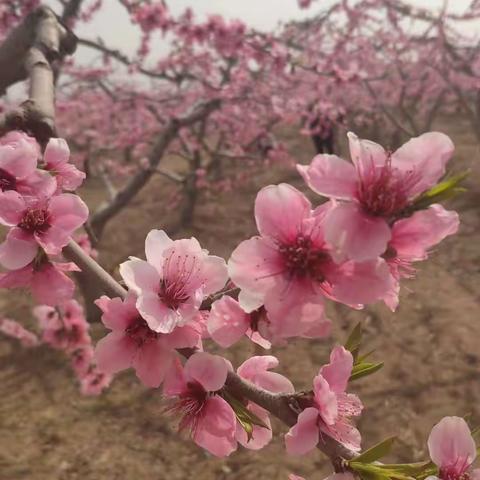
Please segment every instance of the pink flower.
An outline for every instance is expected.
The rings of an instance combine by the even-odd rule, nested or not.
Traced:
[[[0,139],[0,191],[16,191],[25,197],[34,196],[47,197],[53,194],[56,189],[56,184],[55,179],[46,172],[37,169],[37,161],[40,155],[40,150],[36,140],[22,132],[16,131],[12,131]]]
[[[120,273],[128,287],[138,295],[137,308],[151,329],[159,333],[171,333],[176,327],[185,325],[195,317],[204,298],[224,287],[228,276],[225,261],[219,257],[208,255],[207,251],[203,250],[195,238],[172,241],[164,231],[153,230],[147,235],[145,247],[147,261],[134,258],[120,265]]]
[[[72,271],[77,271],[80,269],[73,263],[55,263],[50,261],[46,255],[41,255],[24,267],[16,270],[12,270],[4,274],[0,274],[0,288],[29,288],[35,299],[38,303],[52,306],[62,304],[73,297],[75,286],[74,282],[63,272]]]
[[[237,370],[238,375],[263,389],[273,393],[294,393],[294,387],[290,381],[282,375],[268,370],[278,366],[279,363],[277,358],[273,356],[254,356],[245,361]],[[249,402],[246,407],[261,420],[269,428],[253,425],[252,437],[249,441],[247,434],[238,421],[237,424],[236,438],[238,442],[246,448],[257,450],[262,448],[270,442],[272,437],[271,425],[268,412],[254,403]]]
[[[93,367],[84,375],[80,377],[80,390],[83,395],[90,396],[96,396],[100,394],[107,387],[108,387],[112,380],[112,376],[100,371]]]
[[[441,205],[435,204],[426,209],[416,212],[409,218],[399,220],[392,226],[392,236],[384,256],[390,269],[395,288],[384,298],[385,302],[394,312],[398,304],[399,281],[402,277],[409,278],[414,276],[415,270],[412,266],[413,262],[424,260],[428,257],[429,250],[440,242],[447,236],[454,234],[458,231],[459,221],[457,212],[445,210]]]
[[[75,300],[70,300],[63,305],[57,308],[44,305],[40,305],[33,308],[33,314],[38,319],[40,327],[43,331],[42,337],[42,341],[55,348],[63,350],[69,353],[90,344],[91,340],[88,332],[89,326],[84,316],[82,306]]]
[[[239,340],[245,335],[254,342],[266,349],[271,347],[270,342],[263,337],[260,332],[263,328],[262,324],[267,321],[265,309],[260,308],[250,313],[245,312],[237,301],[228,296],[224,296],[213,303],[208,317],[207,324],[208,332],[214,341],[224,348],[228,348]]]
[[[8,269],[18,269],[26,266],[34,259],[40,245],[48,255],[60,254],[62,248],[67,245],[73,232],[85,222],[88,217],[88,208],[78,196],[71,194],[63,194],[33,203],[27,203],[21,195],[14,191],[6,191],[0,194],[0,223],[11,227],[6,239],[0,246],[0,263]]]
[[[85,345],[73,351],[71,357],[71,364],[74,371],[78,377],[82,377],[86,375],[90,370],[95,358],[94,353],[94,348],[90,345]]]
[[[178,430],[188,430],[194,442],[214,455],[220,457],[227,456],[237,448],[236,433],[236,418],[234,412],[230,406],[222,397],[217,394],[225,384],[229,367],[228,363],[221,357],[202,352],[190,356],[183,369],[178,361],[174,363],[174,367],[168,372],[164,387],[164,395],[177,397],[176,401],[168,410],[181,417]]]
[[[83,182],[86,176],[86,174],[77,169],[73,164],[69,163],[70,151],[67,143],[64,139],[58,138],[51,138],[48,143],[45,150],[43,159],[46,169],[54,174],[57,181],[58,186],[60,190],[62,189],[72,191],[77,189]]]
[[[433,476],[427,477],[431,480],[437,479],[446,480],[459,480],[467,478],[472,478],[476,480],[480,479],[480,469],[472,470],[470,468],[473,463],[477,455],[477,451],[475,443],[468,426],[463,418],[453,417],[445,417],[437,424],[433,428],[428,439],[428,447],[431,458],[433,462],[439,469],[438,476]]]
[[[147,386],[156,388],[161,384],[176,355],[175,348],[181,348],[194,347],[200,342],[200,333],[191,326],[178,327],[172,334],[162,334],[151,330],[147,323],[140,315],[136,307],[136,296],[131,292],[124,302],[119,298],[110,298],[103,296],[95,302],[103,312],[102,321],[106,327],[113,331],[97,343],[95,355],[99,369],[107,373],[112,374],[130,367],[134,368],[139,379]]]
[[[317,155],[309,166],[296,166],[307,183],[315,192],[325,196],[341,200],[329,213],[325,221],[325,238],[336,250],[337,254],[358,261],[363,261],[375,258],[384,253],[391,238],[390,224],[409,206],[416,197],[434,185],[445,172],[445,167],[453,152],[454,146],[448,136],[437,132],[426,133],[409,141],[393,153],[387,152],[378,144],[365,140],[361,140],[350,132],[348,135],[353,165],[334,155]]]
[[[17,321],[5,318],[0,318],[0,332],[12,338],[19,340],[23,347],[33,347],[39,344],[38,336],[26,329],[20,324]]]
[[[343,347],[339,346],[334,348],[330,356],[330,363],[321,368],[319,374],[314,379],[313,390],[314,398],[311,406],[302,411],[298,417],[296,425],[292,427],[285,437],[287,451],[292,454],[302,455],[312,450],[320,440],[322,432],[336,440],[353,451],[359,451],[361,438],[359,431],[351,423],[351,417],[359,416],[363,408],[361,401],[356,395],[346,393],[346,389],[353,365],[353,356]]]
[[[310,202],[303,194],[289,184],[264,187],[258,194],[255,203],[255,218],[260,235],[243,242],[233,252],[228,264],[230,276],[234,283],[242,289],[239,298],[240,303],[246,311],[252,311],[263,304],[268,312],[270,337],[274,339],[296,336],[325,336],[330,332],[330,321],[324,316],[323,301],[324,296],[349,304],[371,303],[383,297],[391,287],[388,267],[383,259],[356,264],[352,262],[336,263],[331,254],[331,249],[325,240],[323,232],[324,218],[332,205],[326,203],[312,212]]]

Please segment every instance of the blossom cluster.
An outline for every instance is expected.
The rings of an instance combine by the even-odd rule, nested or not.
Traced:
[[[69,148],[64,139],[54,138],[49,141],[42,156],[40,148],[35,139],[22,132],[12,131],[0,139],[0,224],[6,226],[8,230],[5,240],[0,246],[0,264],[8,271],[0,275],[0,287],[6,288],[29,287],[38,302],[56,306],[72,298],[74,289],[73,281],[63,272],[79,270],[74,264],[58,261],[62,248],[67,245],[74,231],[88,219],[88,208],[78,196],[68,192],[75,190],[83,181],[85,174],[69,163]]]
[[[98,342],[94,355],[82,309],[72,297],[74,284],[63,272],[77,270],[75,264],[58,262],[57,258],[75,230],[85,222],[89,211],[77,195],[61,192],[79,187],[84,175],[68,162],[68,147],[61,139],[51,139],[39,163],[40,151],[34,139],[15,131],[0,140],[0,221],[9,228],[5,242],[0,247],[0,263],[9,270],[0,277],[0,285],[7,287],[29,286],[41,304],[33,310],[43,331],[42,341],[69,354],[85,393],[97,393],[108,384],[115,373],[132,367],[145,387],[161,388],[168,404],[165,410],[179,419],[179,431],[187,431],[197,444],[217,456],[228,456],[240,445],[252,449],[262,449],[272,439],[270,412],[248,399],[235,397],[229,387],[231,376],[238,377],[269,395],[288,396],[296,395],[293,384],[283,375],[270,371],[280,363],[271,355],[249,357],[236,371],[227,359],[204,351],[205,340],[211,340],[226,349],[245,337],[266,350],[296,337],[321,338],[328,336],[332,326],[324,311],[326,299],[355,308],[383,300],[393,311],[397,306],[401,278],[414,275],[413,263],[427,258],[430,249],[458,229],[458,215],[429,200],[437,198],[429,193],[445,173],[446,165],[454,150],[450,138],[434,131],[413,139],[394,153],[349,133],[352,164],[332,155],[317,155],[310,165],[297,167],[309,187],[327,199],[315,207],[302,192],[288,184],[270,185],[259,191],[254,205],[258,235],[241,242],[227,261],[204,250],[195,238],[172,240],[163,230],[151,230],[145,241],[145,260],[131,256],[118,270],[128,291],[124,299],[103,296],[95,302],[102,312],[102,322],[111,332]],[[286,450],[298,456],[311,451],[325,435],[352,452],[360,452],[361,436],[352,421],[362,413],[363,404],[357,396],[346,391],[358,361],[353,350],[338,345],[331,351],[330,362],[319,369],[311,390],[297,398],[300,408],[296,422],[285,436]],[[85,239],[81,240],[92,257],[96,254]]]
[[[96,353],[99,367],[111,374],[132,366],[145,386],[158,387],[163,383],[164,396],[177,398],[168,409],[181,417],[180,430],[189,429],[194,441],[216,455],[230,455],[239,442],[249,448],[260,448],[271,439],[267,412],[251,402],[246,407],[254,416],[251,431],[239,421],[238,405],[231,401],[226,386],[228,371],[234,369],[224,358],[203,352],[203,341],[209,338],[226,349],[245,336],[265,349],[294,337],[320,338],[330,334],[331,322],[325,315],[324,304],[329,299],[357,308],[383,299],[392,309],[397,306],[400,276],[414,272],[410,263],[427,258],[428,249],[458,229],[458,215],[436,204],[420,209],[415,208],[417,199],[438,181],[453,150],[451,140],[439,133],[430,133],[414,139],[392,155],[376,144],[349,135],[354,164],[331,155],[317,155],[310,166],[298,168],[308,183],[316,192],[333,197],[315,209],[303,193],[288,184],[271,185],[258,192],[255,204],[255,217],[259,235],[240,243],[227,263],[223,259],[208,254],[195,239],[171,240],[164,231],[153,230],[147,235],[145,246],[146,260],[133,257],[120,265],[120,273],[129,291],[126,299],[102,297],[96,302],[103,312],[102,322],[112,331],[98,343]],[[331,353],[330,363],[321,368],[314,380],[311,397],[307,399],[295,425],[285,437],[287,452],[303,455],[315,447],[324,434],[353,451],[360,451],[361,436],[351,421],[361,414],[363,406],[358,396],[345,392],[356,361],[350,351],[338,345]],[[286,378],[267,370],[279,363],[272,355],[248,359],[237,371],[240,376],[273,393],[294,394],[293,385]],[[177,350],[188,352],[185,366],[181,364]],[[228,294],[238,290],[238,299]]]

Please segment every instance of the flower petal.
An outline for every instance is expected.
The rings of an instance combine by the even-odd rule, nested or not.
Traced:
[[[135,305],[136,301],[136,296],[130,292],[127,296],[127,298],[124,302],[121,298],[110,298],[104,295],[95,301],[95,304],[103,311],[102,319],[102,323],[111,330],[123,332],[139,315]]]
[[[22,268],[29,264],[35,257],[38,251],[38,246],[34,238],[26,233],[22,229],[14,227],[9,231],[5,240],[0,246],[0,264],[6,268],[12,270],[14,270]]]
[[[453,211],[447,211],[441,205],[435,204],[424,210],[415,212],[411,217],[397,221],[392,228],[392,239],[389,245],[395,249],[397,256],[413,261],[422,260],[426,258],[429,249],[437,244],[447,236],[457,232],[459,225],[459,218],[457,213]]]
[[[67,193],[55,196],[50,200],[48,209],[51,216],[51,225],[63,230],[70,235],[88,219],[88,208],[78,195]]]
[[[376,166],[381,166],[385,165],[387,154],[382,146],[372,141],[361,139],[352,132],[347,133],[351,158],[353,163],[361,175],[365,170],[369,170]]]
[[[215,396],[208,399],[203,411],[203,415],[199,420],[198,425],[193,436],[195,443],[208,451],[212,454],[218,457],[224,457],[230,455],[237,447],[237,442],[235,438],[236,424],[235,414],[229,404],[221,397]]]
[[[211,338],[223,348],[227,348],[240,340],[247,330],[249,326],[249,315],[245,313],[238,303],[232,298],[228,296],[224,296],[219,300],[213,303],[211,309],[208,319],[207,327]]]
[[[122,263],[119,268],[120,274],[129,289],[132,289],[138,296],[142,291],[156,293],[158,290],[160,281],[160,277],[156,269],[151,265],[145,261],[137,258],[132,258],[132,259]]]
[[[228,365],[226,361],[221,357],[216,355],[212,355],[205,352],[197,352],[189,358],[185,364],[184,369],[185,376],[187,380],[194,380],[201,384],[206,391],[213,392],[220,390],[224,385],[227,377]]]
[[[431,459],[439,468],[443,468],[447,467],[455,469],[456,473],[461,476],[476,458],[476,446],[468,425],[464,419],[459,417],[452,416],[450,417],[445,417],[433,427],[428,439],[428,447]]]
[[[283,271],[284,267],[279,253],[272,242],[260,237],[254,237],[241,243],[233,252],[228,263],[228,270],[230,277],[235,284],[257,298],[271,288],[275,281],[275,275]]]
[[[307,408],[299,414],[297,422],[289,431],[285,436],[286,449],[289,454],[298,455],[303,455],[314,449],[319,441],[319,429],[317,424],[318,420],[318,411],[314,408]]]
[[[15,191],[11,190],[4,192],[0,191],[0,223],[7,226],[13,226],[17,225],[20,221],[23,213],[26,208],[26,204],[24,200],[20,194]]]
[[[302,176],[309,187],[318,194],[323,196],[341,199],[350,199],[355,196],[357,181],[357,175],[354,166],[348,162],[335,155],[322,154],[315,156],[310,165],[306,166],[302,165],[297,165],[297,169]]]
[[[373,259],[383,254],[391,237],[391,231],[385,220],[379,217],[374,217],[363,213],[358,205],[351,203],[343,203],[336,206],[329,211],[325,219],[325,238],[328,243],[333,246],[338,259],[348,258],[359,262]]]
[[[146,342],[142,347],[138,349],[133,361],[133,366],[135,369],[137,376],[145,386],[152,388],[158,388],[164,380],[167,373],[171,367],[173,359],[175,355],[173,351],[164,347],[162,343],[158,341],[154,341],[150,342]]]
[[[311,205],[305,195],[290,185],[286,184],[272,185],[263,188],[257,195],[255,203],[255,217],[258,230],[262,236],[269,237],[281,243],[287,243],[296,238],[302,227],[303,220],[310,214],[311,209]]]
[[[137,348],[135,342],[133,341],[122,332],[111,332],[97,343],[95,351],[95,356],[98,368],[103,372],[113,374],[122,370],[129,368],[132,364]]]
[[[330,355],[330,363],[324,366],[320,369],[320,373],[324,379],[328,382],[331,390],[336,393],[340,393],[345,391],[350,377],[353,365],[353,357],[351,353],[342,346],[336,346],[332,351]]]
[[[147,262],[153,266],[161,276],[162,272],[163,264],[165,260],[164,254],[165,250],[172,246],[173,242],[163,230],[151,230],[148,234],[145,241],[145,250]]]
[[[412,196],[417,195],[431,188],[444,175],[447,162],[452,156],[454,149],[454,144],[448,136],[439,132],[428,132],[410,140],[398,149],[392,156],[392,166],[399,169],[403,172],[410,172],[418,178],[414,185],[409,192]]]

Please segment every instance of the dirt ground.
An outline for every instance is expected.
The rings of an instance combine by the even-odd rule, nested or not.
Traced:
[[[390,457],[392,461],[413,461],[426,458],[426,438],[432,425],[444,415],[472,415],[473,424],[480,425],[480,208],[480,154],[465,122],[455,119],[441,124],[439,128],[452,136],[457,146],[453,167],[458,170],[470,167],[469,191],[451,204],[461,212],[462,225],[458,236],[443,243],[426,263],[420,265],[417,279],[405,282],[399,311],[393,316],[383,305],[356,312],[335,304],[328,307],[335,324],[335,337],[326,341],[291,341],[286,347],[273,349],[281,362],[281,371],[294,380],[298,388],[309,388],[311,380],[327,356],[334,339],[342,340],[355,323],[362,319],[366,330],[366,349],[376,348],[375,358],[385,361],[385,367],[380,373],[352,385],[367,407],[359,423],[365,447],[391,435],[398,435],[398,440]],[[328,471],[325,459],[317,452],[302,458],[287,457],[283,447],[283,426],[275,424],[275,440],[259,454],[240,450],[224,460],[214,459],[176,433],[172,420],[162,416],[160,392],[143,388],[130,371],[119,375],[105,394],[96,398],[80,397],[73,375],[61,354],[44,347],[30,350],[19,348],[15,343],[1,339],[0,344],[0,480],[181,480],[185,479],[206,480],[285,480],[291,471],[312,480],[322,479]],[[286,177],[286,171],[273,170],[255,176],[254,182],[228,193],[204,198],[199,206],[194,226],[180,236],[194,235],[212,252],[227,257],[238,241],[255,232],[252,214],[255,192],[262,186]],[[144,235],[152,228],[161,228],[169,218],[162,204],[163,184],[155,180],[139,198],[108,227],[101,248],[104,264],[111,268],[132,254],[142,256]],[[0,310],[2,314],[32,324],[27,294],[1,291]],[[307,139],[291,137],[290,146],[301,161],[308,162],[312,152]],[[251,353],[251,346],[245,343],[232,351],[230,357],[236,366]],[[99,201],[98,185],[91,183],[83,192],[92,203]],[[92,329],[96,339],[104,334],[104,329],[99,324]],[[301,181],[293,174],[292,184],[303,189]]]

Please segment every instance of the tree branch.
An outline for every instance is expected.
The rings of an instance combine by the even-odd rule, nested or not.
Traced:
[[[97,237],[100,237],[107,222],[127,206],[129,203],[147,183],[155,172],[161,160],[170,144],[177,135],[178,131],[183,127],[191,125],[205,118],[221,106],[221,102],[219,99],[214,99],[193,108],[191,112],[182,117],[173,118],[169,121],[153,146],[148,159],[149,166],[145,169],[140,170],[115,196],[113,200],[99,208],[91,217],[90,224],[94,231]]]
[[[39,7],[26,17],[24,21],[14,29],[0,47],[0,92],[4,92],[9,86],[26,78],[29,78],[29,98],[17,109],[6,116],[4,124],[0,126],[0,132],[12,129],[21,129],[33,134],[42,145],[55,133],[54,92],[54,76],[52,64],[61,59],[64,55],[73,53],[76,47],[76,37],[58,19],[52,10],[46,7]]]

